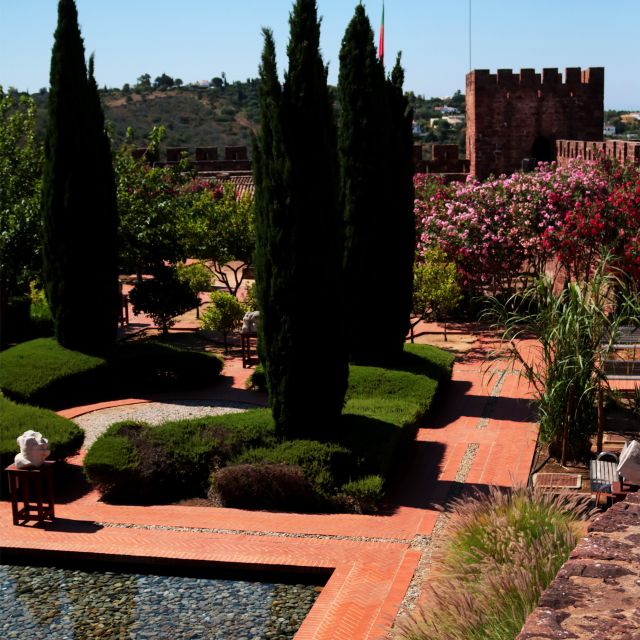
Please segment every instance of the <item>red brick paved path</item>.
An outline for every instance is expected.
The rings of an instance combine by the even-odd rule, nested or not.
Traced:
[[[335,640],[386,639],[422,554],[412,543],[420,536],[429,536],[455,483],[510,485],[527,481],[537,434],[536,426],[528,421],[527,392],[514,373],[497,374],[491,381],[482,372],[484,343],[478,343],[479,349],[462,358],[454,367],[453,381],[442,409],[429,424],[420,429],[402,482],[393,495],[393,509],[389,515],[363,516],[346,514],[308,515],[177,506],[142,507],[109,505],[99,502],[95,491],[55,508],[59,521],[44,528],[13,527],[8,502],[0,503],[0,543],[3,547],[98,553],[268,565],[333,567],[334,572],[296,637]],[[466,455],[468,469],[461,476],[460,464],[471,445],[477,445],[475,456]],[[227,389],[240,391],[242,373],[237,371],[238,377]],[[504,370],[504,362],[496,361],[493,365]],[[181,528],[171,532],[167,527]]]

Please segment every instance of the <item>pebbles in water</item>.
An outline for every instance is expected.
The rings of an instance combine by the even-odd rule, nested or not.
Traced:
[[[275,584],[258,582],[182,577],[83,571],[70,569],[0,565],[0,637],[4,639],[59,640],[137,639],[160,640],[248,640],[269,639],[286,640],[293,637],[318,596],[319,588],[315,586]]]

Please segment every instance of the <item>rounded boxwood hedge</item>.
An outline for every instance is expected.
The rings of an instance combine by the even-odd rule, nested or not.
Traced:
[[[12,463],[19,450],[16,439],[26,431],[31,430],[39,432],[49,440],[50,452],[49,460],[62,460],[78,452],[84,440],[84,431],[74,423],[48,410],[16,403],[0,395],[0,460],[1,470]],[[4,483],[6,474],[2,473],[2,482]]]
[[[347,479],[351,464],[351,452],[345,447],[332,443],[325,443],[309,440],[290,440],[271,448],[264,447],[247,450],[235,459],[235,464],[283,464],[300,467],[319,495],[326,496],[334,494],[339,486]]]
[[[301,468],[291,464],[238,464],[221,468],[212,475],[209,497],[223,506],[235,508],[306,512],[315,511],[323,502]]]
[[[186,350],[154,340],[145,340],[119,344],[105,357],[97,357],[66,349],[58,344],[53,338],[42,338],[20,344],[0,353],[0,389],[5,396],[22,403],[57,409],[149,391],[160,391],[195,388],[210,385],[219,375],[223,366],[222,359],[212,354]]]
[[[118,501],[164,502],[187,497],[204,497],[207,492],[211,473],[225,465],[247,447],[267,446],[275,442],[275,430],[270,412],[266,409],[247,412],[168,422],[154,427],[138,422],[123,422],[114,424],[97,439],[85,457],[84,467],[87,477],[107,499]]]
[[[113,426],[96,441],[85,460],[85,470],[89,478],[108,498],[126,501],[159,502],[188,497],[204,497],[212,478],[212,490],[224,503],[255,508],[293,508],[307,510],[340,505],[341,500],[362,511],[373,511],[384,495],[383,488],[401,462],[420,422],[429,411],[440,382],[450,377],[453,357],[449,354],[425,345],[408,345],[403,359],[392,370],[373,367],[352,367],[345,413],[335,425],[328,425],[324,442],[307,440],[277,441],[271,413],[266,409],[206,418],[171,422],[155,427],[129,423]],[[291,499],[287,504],[282,497],[287,487],[292,491]]]

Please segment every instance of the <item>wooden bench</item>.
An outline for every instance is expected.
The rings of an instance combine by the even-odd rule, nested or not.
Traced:
[[[591,494],[595,494],[595,505],[598,506],[600,502],[600,495],[605,494],[606,498],[615,501],[623,499],[626,494],[638,488],[626,482],[618,472],[618,458],[613,452],[601,452],[595,460],[591,460],[589,465],[590,485]]]
[[[603,371],[608,380],[635,380],[640,381],[640,360],[630,359],[608,359],[603,361]]]

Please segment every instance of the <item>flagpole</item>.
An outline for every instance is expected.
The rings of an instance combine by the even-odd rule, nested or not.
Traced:
[[[472,70],[472,22],[471,18],[472,4],[472,0],[469,0],[469,72],[473,71]]]
[[[378,57],[381,63],[384,64],[384,0],[383,0],[382,5],[382,14],[379,38]]]

